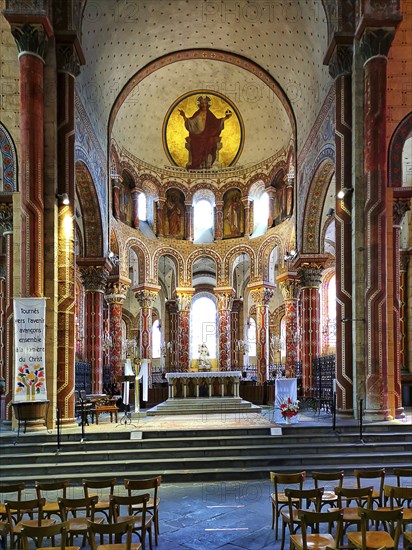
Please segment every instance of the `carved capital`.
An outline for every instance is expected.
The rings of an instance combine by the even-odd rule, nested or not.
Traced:
[[[318,288],[320,287],[323,268],[320,264],[312,263],[314,264],[304,264],[299,270],[299,275],[302,287],[307,287]]]
[[[399,226],[403,218],[407,211],[411,209],[410,199],[408,198],[406,199],[395,199],[394,203],[393,204],[393,221],[394,225]]]
[[[48,41],[47,35],[42,24],[28,24],[26,23],[22,25],[14,24],[13,23],[11,32],[16,42],[19,53],[28,52],[35,54],[40,57],[44,61],[47,49]]]
[[[109,275],[109,270],[102,266],[80,266],[80,273],[86,292],[97,292],[104,293]]]
[[[0,228],[2,228],[3,232],[11,232],[13,229],[13,212],[12,205],[8,203],[0,203]]]
[[[215,288],[214,291],[218,307],[218,310],[222,311],[223,310],[231,310],[232,308],[234,298],[235,294],[234,290],[231,288]]]
[[[1,264],[0,265],[0,279],[6,279],[7,277],[7,269],[5,265]]]
[[[329,72],[333,79],[343,75],[350,75],[352,71],[353,51],[352,45],[337,45],[335,48],[333,53],[329,62]]]
[[[365,63],[372,57],[380,55],[386,57],[388,53],[395,34],[395,28],[367,28],[363,33],[360,44],[360,52],[364,62]]]
[[[265,286],[261,286],[255,287],[250,288],[250,293],[253,300],[256,306],[260,307],[264,306],[268,306],[269,303],[273,295],[273,289],[269,287]]]
[[[156,300],[158,293],[158,291],[151,289],[141,289],[141,290],[136,291],[135,296],[141,308],[152,308],[154,303]]]
[[[179,312],[180,311],[186,311],[190,310],[192,298],[194,293],[194,289],[189,288],[185,289],[181,288],[181,289],[177,288],[176,291],[176,300]]]
[[[57,43],[56,45],[56,49],[57,67],[60,72],[66,72],[70,74],[74,77],[78,76],[80,72],[80,61],[77,54],[76,49],[73,44]]]
[[[300,284],[298,279],[292,278],[288,278],[290,279],[285,279],[279,282],[279,284],[284,300],[297,300],[300,290]]]
[[[105,299],[108,304],[115,303],[122,304],[126,298],[129,286],[124,283],[119,281],[115,281],[108,286],[108,290]]]
[[[400,272],[406,273],[407,272],[410,259],[410,256],[409,251],[401,251],[400,256]]]

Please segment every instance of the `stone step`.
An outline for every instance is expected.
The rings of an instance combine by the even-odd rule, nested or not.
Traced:
[[[175,399],[169,399],[148,410],[146,416],[167,415],[190,415],[197,414],[201,415],[208,414],[215,414],[256,413],[261,413],[261,407],[253,404],[240,398],[229,398],[224,397],[220,398],[197,398]]]

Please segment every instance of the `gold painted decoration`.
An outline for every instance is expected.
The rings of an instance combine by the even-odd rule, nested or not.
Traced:
[[[234,104],[226,97],[219,93],[208,90],[198,90],[189,92],[176,100],[167,112],[163,125],[163,145],[167,156],[172,165],[194,170],[212,168],[224,168],[232,166],[237,162],[243,149],[244,137],[244,126],[240,113]]]

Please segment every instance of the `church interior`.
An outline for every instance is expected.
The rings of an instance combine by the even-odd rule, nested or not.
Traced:
[[[81,424],[94,421],[101,431],[116,429],[107,419],[119,408],[125,412],[125,424],[153,409],[155,415],[186,404],[193,415],[211,403],[252,407],[251,411],[275,405],[277,384],[296,382],[294,400],[352,423],[407,423],[412,407],[412,1],[399,0],[0,0],[0,428],[14,434],[24,420],[24,432],[40,434],[57,426],[63,434],[78,427],[81,401]],[[85,417],[86,397],[110,396]],[[48,408],[28,419],[22,417],[25,406],[46,403]],[[273,547],[273,531],[268,530],[267,547]],[[4,469],[3,481],[12,479]]]

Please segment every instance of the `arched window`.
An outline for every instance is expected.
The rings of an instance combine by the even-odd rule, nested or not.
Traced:
[[[217,317],[217,310],[215,300],[206,296],[202,296],[193,300],[191,309],[190,326],[191,340],[190,357],[196,360],[199,356],[199,345],[205,343],[208,348],[210,358],[213,359],[217,357],[217,325],[216,321]]]
[[[158,358],[160,358],[161,354],[161,327],[159,321],[160,320],[155,320],[152,326],[152,357],[153,359]]]
[[[249,357],[256,357],[256,324],[255,320],[251,317],[249,319],[247,334],[247,336],[249,351]]]
[[[138,197],[138,216],[140,221],[146,221],[147,219],[147,205],[146,196],[144,193],[140,193]]]
[[[194,204],[194,242],[197,243],[213,242],[213,207],[209,200],[205,199],[201,199]]]
[[[263,192],[259,197],[254,199],[253,207],[254,209],[254,229],[252,237],[255,237],[263,235],[267,229],[269,213],[269,196],[267,192]]]

